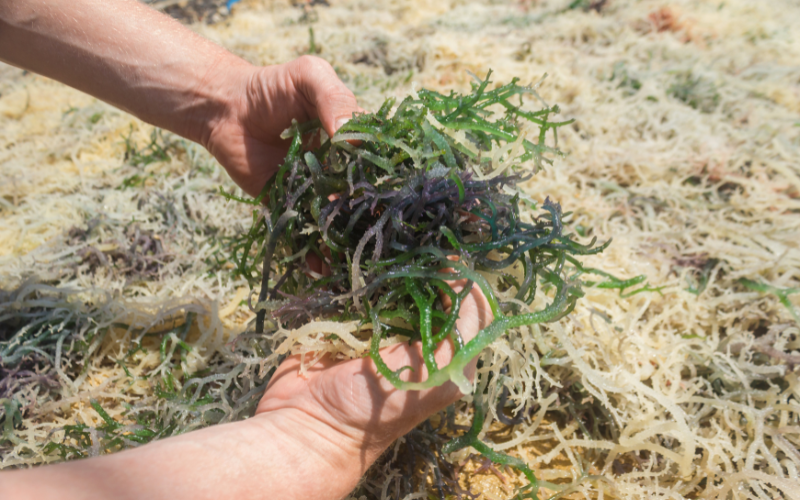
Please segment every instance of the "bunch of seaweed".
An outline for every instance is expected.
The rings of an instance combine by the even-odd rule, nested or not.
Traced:
[[[485,79],[477,79],[468,95],[420,90],[399,103],[389,98],[377,113],[356,115],[332,137],[325,137],[318,122],[296,125],[285,134],[293,139],[286,160],[255,201],[239,201],[266,206],[253,209],[253,226],[233,247],[237,271],[249,279],[253,288],[260,286],[255,329],[257,334],[328,320],[354,322],[369,335],[369,354],[381,374],[398,389],[417,390],[452,381],[467,395],[473,391],[472,383],[464,376],[464,367],[507,330],[557,320],[571,312],[581,294],[582,274],[594,274],[609,278],[599,286],[624,289],[644,281],[627,282],[581,264],[577,256],[600,253],[611,241],[578,243],[559,204],[546,198],[537,216],[523,215],[519,207],[526,202],[535,210],[535,202],[516,187],[562,152],[557,149],[557,129],[573,121],[552,121],[559,107],[546,105],[533,86],[519,85],[518,80],[489,89],[491,72]],[[390,370],[380,355],[381,340],[393,335],[421,343],[427,378],[417,383],[401,379],[401,373],[411,367]],[[455,327],[461,304],[473,286],[480,287],[495,319],[468,342]],[[536,496],[536,479],[522,461],[494,452],[476,438],[483,422],[477,410],[473,430],[444,447],[448,453],[469,445],[493,461],[514,466],[530,479],[529,494]],[[435,346],[448,338],[456,351],[449,364],[440,367],[434,358]],[[544,106],[536,112],[523,109],[525,95],[532,95]],[[453,285],[454,280],[465,280],[467,285],[458,291]],[[315,142],[320,146],[304,152],[303,145]],[[551,134],[553,146],[545,144]],[[523,165],[532,162],[532,172]]]

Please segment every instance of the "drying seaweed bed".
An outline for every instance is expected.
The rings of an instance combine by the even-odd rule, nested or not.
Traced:
[[[190,24],[200,22],[210,24],[219,22],[226,18],[229,14],[228,0],[143,0],[143,2],[160,11],[184,23]],[[230,2],[231,5],[236,2]]]
[[[416,88],[470,93],[471,72],[482,75],[494,67],[489,93],[518,75],[526,85],[550,74],[538,90],[546,102],[560,105],[562,119],[577,119],[558,128],[558,148],[568,154],[530,178],[536,159],[524,162],[511,186],[489,178],[490,161],[461,174],[501,189],[521,223],[552,229],[546,198],[562,203],[570,242],[613,241],[601,254],[581,256],[578,265],[617,277],[581,275],[583,295],[569,314],[550,323],[511,328],[482,351],[474,393],[405,436],[368,472],[353,498],[510,497],[530,483],[522,464],[539,479],[539,498],[798,498],[800,316],[800,125],[800,46],[795,29],[800,11],[792,2],[607,2],[428,3],[411,1],[381,5],[341,2],[298,9],[287,4],[242,1],[222,24],[194,28],[254,62],[268,65],[312,51],[329,60],[367,108],[378,110],[387,96],[406,97]],[[369,355],[369,329],[357,321],[382,295],[332,311],[322,324],[284,308],[286,323],[267,336],[254,333],[256,316],[247,306],[261,289],[254,247],[246,270],[239,247],[254,223],[253,206],[221,196],[218,189],[237,194],[222,170],[197,147],[150,128],[101,103],[42,78],[0,67],[0,165],[4,181],[0,189],[0,458],[3,467],[17,467],[105,453],[250,414],[280,355],[303,352],[309,364],[323,351],[345,357]],[[531,304],[516,298],[515,276],[482,271],[499,289],[498,305],[510,317],[548,307],[558,286],[541,284]],[[327,236],[334,244],[359,245],[334,216]],[[343,274],[318,292],[353,293],[353,275]],[[271,288],[287,273],[277,241]],[[385,343],[402,332],[398,318],[381,319],[387,326]],[[400,304],[411,314],[423,311],[410,291]],[[375,266],[375,240],[363,249],[365,266]],[[431,325],[447,321],[433,304]],[[525,109],[550,108],[528,96]],[[288,277],[277,291],[298,290]],[[450,173],[438,181],[459,188]],[[341,158],[355,154],[339,141]],[[445,236],[436,247],[454,249]],[[386,302],[384,314],[402,309]],[[364,273],[364,285],[380,273]],[[303,169],[315,167],[301,154]],[[355,128],[342,134],[372,134]],[[376,194],[387,191],[376,179]]]

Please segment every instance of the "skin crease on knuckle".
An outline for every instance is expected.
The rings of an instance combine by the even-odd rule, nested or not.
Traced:
[[[343,118],[351,118],[353,111],[361,110],[358,106],[354,95],[342,82],[331,65],[325,60],[315,56],[305,55],[294,61],[296,64],[295,81],[300,94],[303,95],[319,116],[325,129],[330,133],[335,132],[336,126]]]

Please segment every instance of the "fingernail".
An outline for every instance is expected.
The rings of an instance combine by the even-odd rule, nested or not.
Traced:
[[[336,126],[336,131],[350,121],[350,118],[344,117],[337,119],[335,126]]]

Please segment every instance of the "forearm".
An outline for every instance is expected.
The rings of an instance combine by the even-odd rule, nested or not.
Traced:
[[[135,115],[145,121],[173,131],[197,142],[202,141],[227,100],[224,75],[251,70],[248,63],[191,31],[172,19],[134,0],[7,0],[0,3],[0,59],[13,65],[50,77],[94,96]]]
[[[345,497],[353,488],[363,472],[357,448],[348,440],[333,442],[329,436],[321,436],[314,425],[304,425],[305,415],[276,413],[258,416],[246,421],[212,427],[108,456],[25,470],[0,473],[0,498],[7,500],[35,499],[40,500],[114,499],[119,500],[147,499],[194,500],[228,498],[247,499],[336,499]]]

